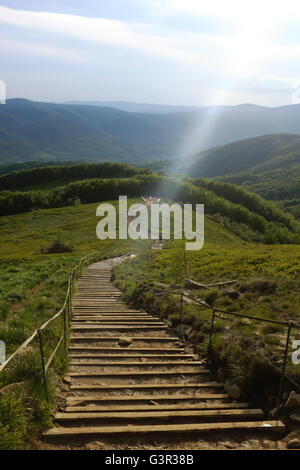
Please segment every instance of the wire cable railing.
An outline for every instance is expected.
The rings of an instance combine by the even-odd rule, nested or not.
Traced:
[[[196,299],[182,291],[176,291],[157,287],[153,287],[141,282],[136,279],[129,278],[126,274],[121,273],[119,268],[116,271],[118,284],[121,288],[121,280],[125,280],[125,287],[127,287],[127,283],[130,281],[134,282],[137,288],[138,285],[147,289],[152,288],[152,302],[154,303],[155,296],[167,294],[176,295],[180,296],[180,327],[179,336],[182,337],[181,327],[183,322],[183,304],[184,298],[190,299],[192,301],[202,307],[208,309],[212,312],[207,351],[207,363],[210,363],[211,350],[216,314],[218,313],[225,315],[247,319],[276,325],[280,325],[287,328],[283,359],[282,367],[280,375],[280,379],[278,393],[276,409],[276,420],[279,416],[283,392],[284,381],[286,377],[286,370],[289,345],[292,329],[300,330],[300,325],[299,325],[292,321],[282,321],[269,319],[246,314],[228,311],[214,307],[207,303]]]

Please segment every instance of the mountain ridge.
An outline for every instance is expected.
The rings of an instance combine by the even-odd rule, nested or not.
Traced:
[[[140,165],[154,161],[172,158],[179,158],[235,141],[270,134],[281,134],[286,133],[300,135],[300,105],[293,105],[280,108],[266,108],[248,104],[230,107],[222,107],[200,108],[196,111],[175,112],[167,114],[159,114],[128,112],[110,107],[36,102],[20,98],[7,101],[5,105],[0,105],[0,163],[5,164],[27,161],[92,161],[96,162],[109,161],[117,161]]]

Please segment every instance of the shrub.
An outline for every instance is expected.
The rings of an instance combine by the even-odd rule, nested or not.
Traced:
[[[211,305],[213,305],[215,302],[219,294],[219,292],[217,288],[210,288],[205,294],[204,298],[207,303]]]
[[[0,450],[17,450],[23,448],[27,429],[27,414],[24,404],[20,398],[11,394],[0,394]]]
[[[68,245],[64,243],[59,240],[57,240],[51,244],[48,248],[41,248],[41,253],[46,254],[51,254],[68,252],[72,252],[74,249],[72,245]]]
[[[9,313],[9,303],[5,301],[0,301],[0,320],[6,320],[7,317]]]

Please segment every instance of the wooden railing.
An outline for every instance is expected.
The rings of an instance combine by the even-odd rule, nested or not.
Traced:
[[[65,299],[62,308],[52,317],[32,333],[33,334],[22,343],[14,353],[9,356],[0,366],[0,373],[6,368],[9,363],[24,351],[33,340],[37,337],[38,339],[41,362],[41,369],[43,380],[46,401],[49,401],[47,381],[47,372],[61,344],[64,343],[65,355],[67,354],[67,338],[68,326],[71,315],[71,304],[73,285],[74,280],[77,279],[79,273],[82,268],[93,261],[101,259],[100,255],[96,253],[92,253],[82,258],[75,266],[72,270],[68,278],[68,284]],[[45,357],[43,332],[52,322],[61,317],[63,317],[63,323],[61,335],[55,347],[47,361]],[[3,388],[7,389],[7,385]]]

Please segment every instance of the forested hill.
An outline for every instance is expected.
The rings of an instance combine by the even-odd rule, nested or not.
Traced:
[[[218,149],[214,152],[208,152],[206,164],[209,169],[209,175],[225,182],[240,185],[263,196],[265,199],[276,201],[280,207],[292,213],[295,217],[300,218],[300,139],[298,136],[286,135],[275,135],[273,136],[266,136],[235,143]],[[194,165],[187,173],[192,175],[201,174],[201,170],[198,173]],[[199,160],[198,164],[201,165]]]
[[[236,174],[245,171],[249,174],[253,172],[259,164],[261,169],[270,167],[277,162],[278,157],[297,151],[300,163],[300,136],[288,134],[276,134],[274,135],[266,135],[250,139],[246,139],[208,150],[187,158],[182,162],[178,162],[178,172],[187,174],[191,176],[212,177],[222,176],[226,174]]]
[[[58,104],[37,102],[21,99],[13,99],[0,106],[0,165],[34,160],[63,161],[115,161],[131,163],[137,165],[152,161],[194,154],[202,150],[239,140],[267,134],[282,133],[300,134],[300,105],[287,106],[279,108],[268,108],[251,105],[200,108],[194,111],[174,112],[160,114],[129,112],[114,108],[98,106]]]
[[[166,172],[185,174],[194,177],[207,177],[243,186],[261,195],[267,199],[275,201],[284,209],[290,211],[295,217],[300,218],[300,136],[288,134],[275,134],[234,142],[224,146],[217,147],[183,159],[175,159],[170,161],[155,162],[148,166],[155,171],[162,170]]]
[[[51,165],[16,171],[0,176],[0,190],[18,191],[29,191],[35,189],[49,189],[58,186],[65,185],[69,183],[87,179],[104,178],[125,178],[136,176],[142,174],[152,174],[152,171],[148,169],[140,169],[132,167],[127,164],[106,162],[104,163],[82,163],[63,165]]]
[[[148,170],[130,168],[128,165],[110,164],[80,165],[52,167],[21,171],[2,176],[2,186],[14,188],[23,183],[23,190],[0,190],[0,215],[8,215],[37,210],[98,202],[118,199],[118,195],[126,195],[130,198],[139,197],[143,194],[149,194],[170,200],[183,203],[204,204],[206,214],[215,218],[218,222],[227,227],[245,240],[260,241],[271,243],[300,243],[300,232],[298,222],[290,215],[285,213],[271,203],[258,196],[235,185],[216,182],[212,185],[206,180],[158,175]],[[39,185],[35,185],[34,189],[29,188],[35,181],[40,181]]]

